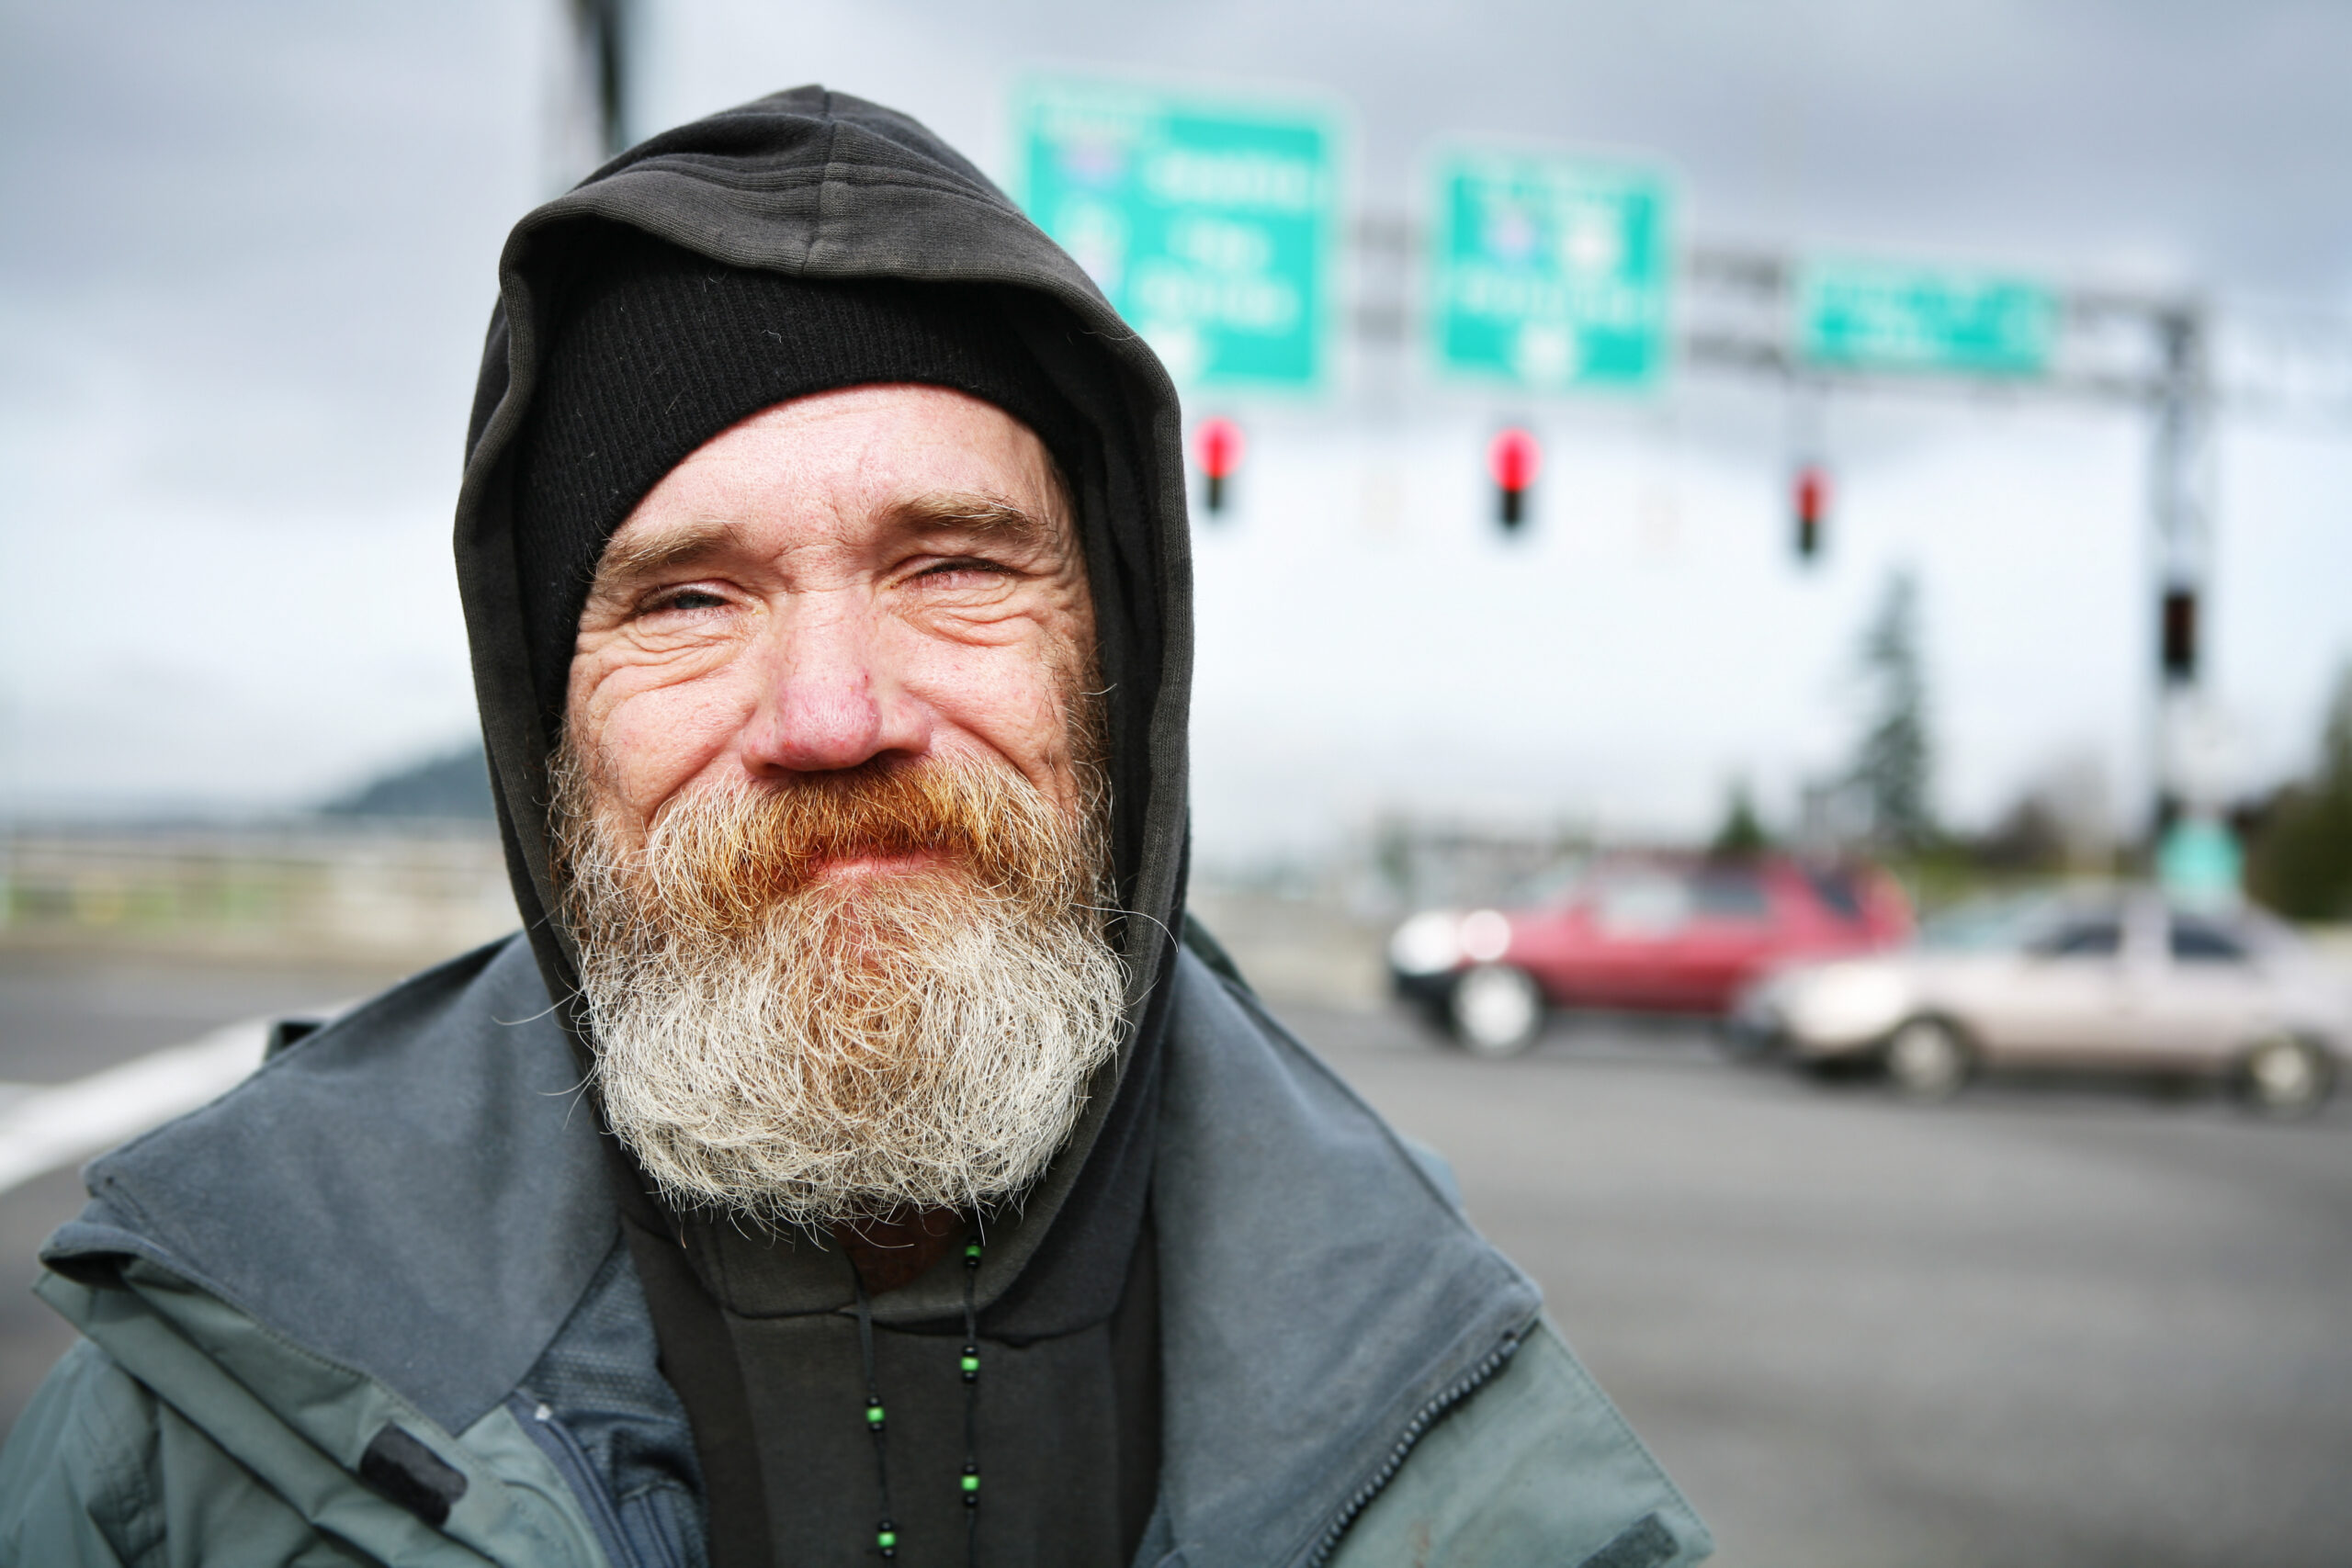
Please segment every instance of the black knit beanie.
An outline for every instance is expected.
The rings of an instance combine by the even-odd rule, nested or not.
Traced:
[[[659,479],[710,438],[759,411],[792,398],[861,384],[900,382],[950,387],[991,402],[1035,431],[1067,474],[1074,478],[1085,426],[1043,373],[986,288],[882,280],[819,281],[722,265],[648,238],[617,235],[567,292],[516,461],[516,553],[536,694],[553,737],[560,732],[579,616],[605,544]]]

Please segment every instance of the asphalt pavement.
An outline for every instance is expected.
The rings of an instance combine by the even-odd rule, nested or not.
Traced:
[[[1939,1107],[1902,1103],[1870,1083],[1822,1086],[1724,1061],[1700,1029],[1594,1021],[1562,1025],[1524,1058],[1491,1063],[1437,1049],[1406,1019],[1294,1004],[1279,1010],[1373,1104],[1453,1161],[1473,1219],[1537,1278],[1568,1337],[1717,1531],[1728,1568],[1932,1568],[2343,1564],[2352,1551],[2352,1104],[2297,1125],[2267,1124],[2214,1098],[2116,1086],[1990,1084]],[[251,1016],[309,1011],[384,983],[379,971],[0,953],[0,1082],[55,1085]],[[0,1427],[11,1421],[70,1336],[27,1291],[40,1238],[79,1207],[78,1178],[58,1170],[0,1195]]]

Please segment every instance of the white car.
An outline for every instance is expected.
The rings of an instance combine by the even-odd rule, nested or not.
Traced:
[[[1968,906],[1925,926],[1916,945],[1886,953],[1785,968],[1750,987],[1733,1010],[1733,1036],[1750,1047],[1776,1047],[1800,1065],[1880,1064],[1899,1088],[1924,1098],[1950,1095],[1979,1067],[2047,1067],[2229,1077],[2255,1105],[2282,1113],[2312,1111],[2327,1099],[2352,1043],[2352,987],[2283,923],[2252,911],[2218,914],[2174,908],[2145,889],[2112,890]]]

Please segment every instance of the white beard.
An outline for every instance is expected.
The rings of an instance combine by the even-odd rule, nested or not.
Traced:
[[[598,1084],[608,1122],[673,1205],[715,1207],[765,1225],[817,1227],[913,1210],[980,1210],[1020,1193],[1042,1173],[1076,1125],[1093,1074],[1115,1051],[1123,1021],[1124,966],[1103,934],[1105,860],[1100,806],[1073,819],[1008,769],[924,762],[925,793],[976,821],[978,862],[919,874],[807,880],[794,874],[790,805],[766,791],[707,793],[672,802],[638,854],[617,852],[577,767],[559,760],[557,787],[567,917],[578,944]]]

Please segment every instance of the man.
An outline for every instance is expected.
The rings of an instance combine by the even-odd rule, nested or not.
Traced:
[[[960,157],[888,110],[808,87],[658,137],[519,224],[508,246],[474,417],[456,539],[492,773],[527,934],[424,974],[285,1050],[223,1100],[94,1165],[89,1209],[49,1244],[43,1294],[85,1332],[13,1435],[0,1471],[0,1540],[24,1563],[952,1564],[1552,1563],[1640,1568],[1703,1557],[1705,1532],[1542,1318],[1534,1288],[1470,1230],[1445,1184],[1272,1021],[1183,916],[1188,570],[1176,400],[1158,365],[1076,267]]]

